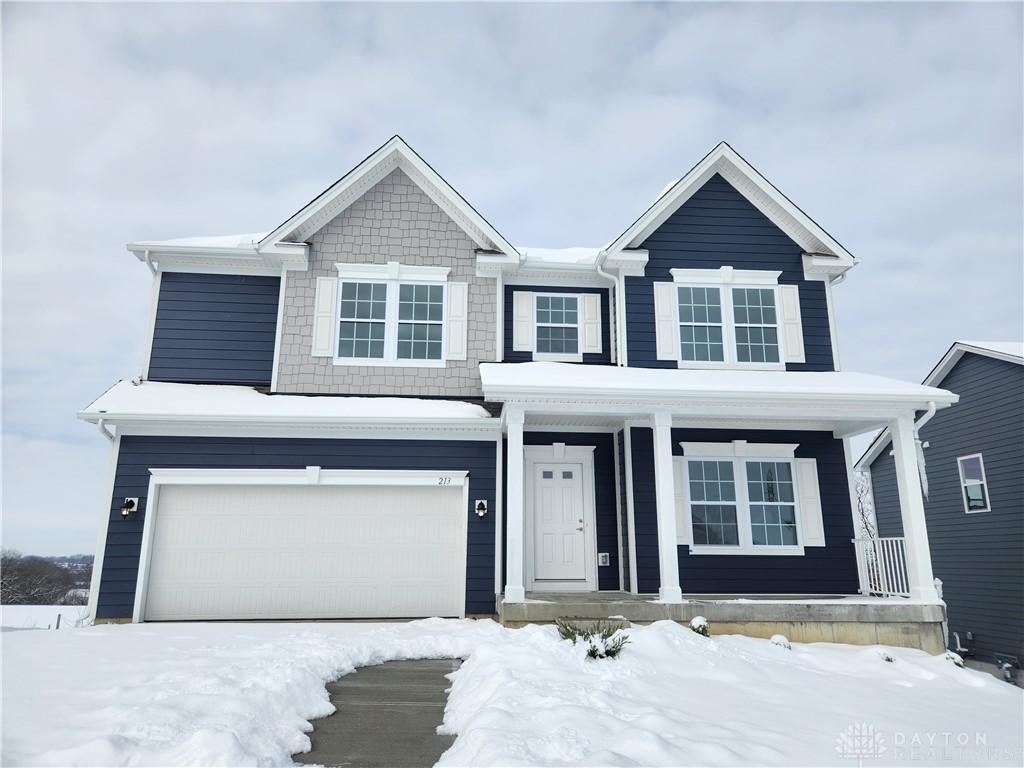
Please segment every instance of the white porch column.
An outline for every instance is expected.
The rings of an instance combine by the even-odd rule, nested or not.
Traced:
[[[659,600],[668,603],[682,603],[682,598],[678,572],[677,537],[671,433],[672,418],[669,412],[657,412],[652,418],[658,542],[660,579]]]
[[[524,546],[524,501],[523,497],[524,485],[524,459],[523,436],[524,412],[518,408],[513,408],[506,411],[507,439],[507,503],[505,511],[507,523],[506,540],[506,583],[504,593],[504,602],[523,602],[525,598],[524,581],[523,577],[525,553]]]
[[[931,601],[940,600],[934,585],[923,498],[921,489],[912,415],[892,420],[889,425],[892,441],[906,553],[909,586],[912,599]]]

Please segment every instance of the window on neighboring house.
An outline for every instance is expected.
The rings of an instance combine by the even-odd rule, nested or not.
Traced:
[[[425,360],[440,360],[442,356],[443,307],[444,291],[443,286],[438,284],[401,284],[399,288],[399,317],[397,343],[397,358],[402,359]]]
[[[535,298],[536,338],[536,354],[544,355],[575,357],[579,355],[579,309],[577,296],[546,294],[537,294]]]
[[[713,287],[678,287],[680,353],[681,359],[688,362],[705,361],[724,361],[724,351],[720,289]]]
[[[732,293],[735,329],[737,361],[743,363],[777,363],[779,359],[779,349],[774,290],[763,288],[733,288]]]
[[[338,353],[341,358],[370,359],[380,359],[384,357],[385,344],[387,294],[387,283],[345,282],[341,284],[339,340]]]
[[[957,458],[965,510],[968,513],[985,512],[990,511],[990,504],[984,465],[982,453]]]
[[[755,459],[735,457],[726,459],[686,458],[686,478],[693,546],[709,552],[730,551],[751,553],[796,550],[801,544],[798,528],[798,516],[793,459]]]

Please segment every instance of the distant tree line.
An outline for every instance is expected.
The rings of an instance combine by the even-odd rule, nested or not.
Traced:
[[[92,568],[92,562],[69,562],[69,558],[26,556],[15,550],[3,550],[0,554],[0,603],[10,605],[86,605]]]

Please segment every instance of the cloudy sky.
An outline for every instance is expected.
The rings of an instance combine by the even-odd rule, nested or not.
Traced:
[[[1020,4],[570,5],[25,5],[3,4],[3,545],[41,554],[93,551],[110,448],[94,427],[76,421],[75,414],[116,380],[139,372],[149,295],[149,272],[123,249],[129,240],[269,230],[394,133],[400,133],[514,243],[551,246],[600,244],[618,234],[671,181],[724,138],[863,261],[836,293],[843,367],[919,381],[953,340],[1022,338],[1022,24]]]

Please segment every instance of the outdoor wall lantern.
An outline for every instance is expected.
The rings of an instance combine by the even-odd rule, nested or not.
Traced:
[[[477,516],[481,519],[486,516],[488,508],[486,500],[477,500],[475,503],[475,512]]]
[[[138,497],[125,497],[120,510],[123,519],[128,519],[138,507]]]

